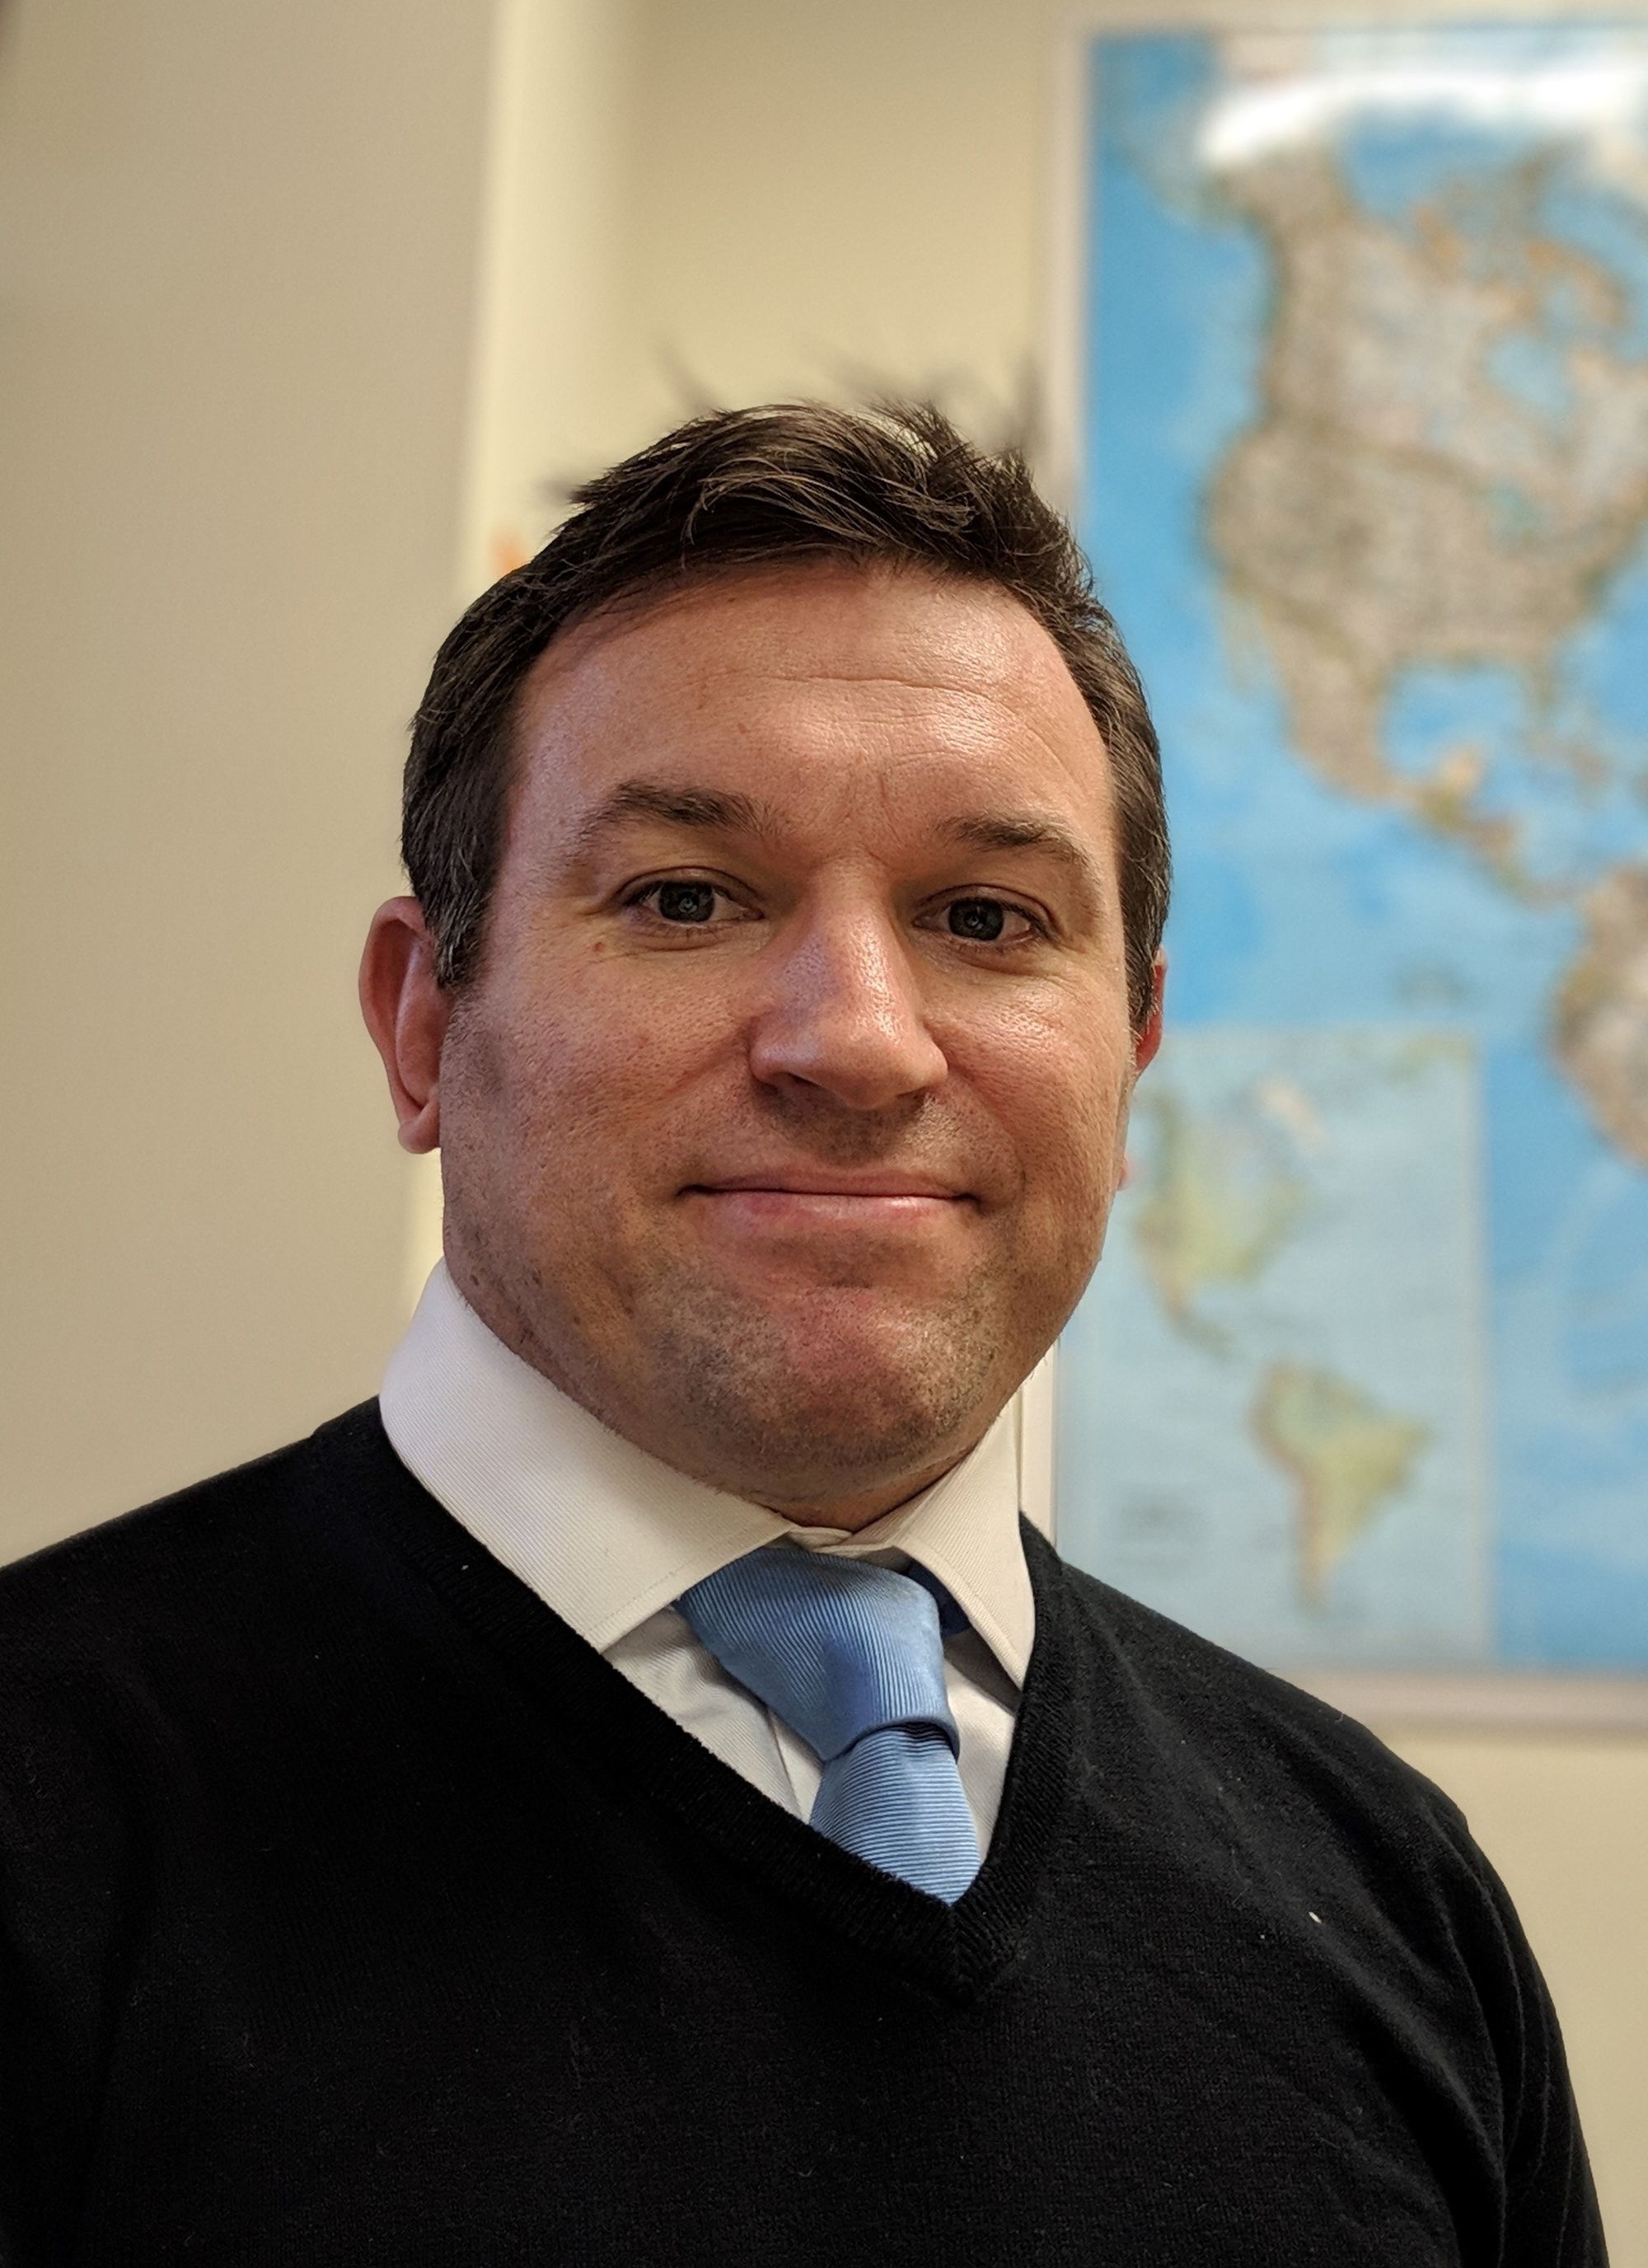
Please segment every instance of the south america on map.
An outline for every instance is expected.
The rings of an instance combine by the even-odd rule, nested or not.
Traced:
[[[1169,1042],[1137,1094],[1129,1186],[1118,1200],[1104,1261],[1060,1345],[1056,1484],[1060,1543],[1078,1563],[1256,1658],[1287,1665],[1648,1668],[1648,33],[1475,25],[1428,30],[1165,35],[1097,40],[1092,58],[1082,538],[1151,692],[1164,744],[1178,884],[1169,937]]]

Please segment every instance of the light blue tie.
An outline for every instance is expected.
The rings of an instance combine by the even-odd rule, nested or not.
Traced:
[[[868,1861],[950,1904],[960,1897],[980,1868],[980,1848],[956,1764],[960,1739],[947,1701],[943,1654],[944,1623],[964,1628],[966,1620],[934,1579],[781,1543],[759,1549],[689,1588],[675,1603],[697,1637],[725,1669],[812,1747],[825,1767],[811,1816],[814,1828]]]

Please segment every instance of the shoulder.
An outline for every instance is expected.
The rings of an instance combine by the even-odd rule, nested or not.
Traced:
[[[1522,1931],[1506,1892],[1454,1801],[1357,1719],[1090,1576],[1068,1567],[1043,1546],[1041,1582],[1073,1610],[1073,1692],[1085,1696],[1076,1732],[1098,1803],[1118,1805],[1139,1836],[1219,1888],[1268,1932],[1279,1914],[1306,1918],[1306,1935],[1331,1926],[1379,1971],[1412,1980],[1414,1962],[1453,1979],[1468,2002],[1519,2027],[1529,1989],[1540,1990]]]
[[[1330,1847],[1335,1855],[1387,1879],[1448,1876],[1460,1887],[1497,1888],[1459,1808],[1441,1789],[1396,1754],[1368,1727],[1284,1678],[1225,1648],[1101,1581],[1045,1553],[1043,1581],[1054,1568],[1073,1611],[1079,1650],[1103,1667],[1099,1690],[1119,1708],[1163,1775],[1226,1817],[1236,1839]]]
[[[1152,1912],[1188,1896],[1195,1914],[1185,1941],[1222,1944],[1226,1968],[1255,1981],[1255,2009],[1281,1986],[1298,2021],[1315,1982],[1340,2026],[1348,2010],[1391,2072],[1406,2068],[1432,2109],[1446,2088],[1467,2102],[1498,2153],[1517,2219],[1516,2260],[1578,2259],[1595,2218],[1557,2022],[1543,1981],[1508,1894],[1452,1799],[1355,1719],[1063,1562],[1038,1537],[1028,1545],[1038,1595],[1064,1634],[1095,1828],[1118,1813],[1128,1849],[1150,1868]]]
[[[33,1689],[60,1697],[92,1676],[136,1674],[180,1653],[202,1654],[274,1613],[301,1572],[316,1510],[351,1454],[370,1454],[372,1432],[382,1433],[374,1403],[367,1403],[322,1426],[314,1434],[61,1541],[0,1570],[0,1690],[19,1705]]]
[[[79,1534],[0,1571],[0,2000],[42,2025],[34,2055],[41,2067],[93,2071],[108,2015],[102,1994],[131,1951],[131,1932],[202,1865],[240,1813],[241,1791],[260,1788],[279,1733],[309,1701],[303,1676],[327,1640],[335,1657],[357,1640],[359,1587],[338,1577],[358,1524],[349,1518],[350,1454],[370,1454],[376,1408],[368,1403],[302,1440]]]
[[[0,1571],[0,1904],[42,1913],[78,1896],[99,1911],[159,1822],[188,1815],[202,1771],[303,1693],[303,1675],[321,1646],[335,1657],[360,1640],[362,1581],[350,1580],[349,1563],[366,1557],[350,1506],[391,1452],[372,1403],[322,1425],[314,1435],[77,1535]]]
[[[296,1442],[76,1533],[0,1568],[0,1623],[9,1633],[21,1632],[39,1617],[56,1618],[64,1612],[92,1615],[111,1594],[152,1589],[175,1573],[180,1557],[223,1543],[228,1530],[289,1489],[294,1468],[305,1455],[307,1442]]]
[[[65,1613],[90,1616],[151,1596],[169,1596],[178,1578],[197,1569],[202,1578],[227,1569],[255,1537],[313,1488],[313,1475],[327,1463],[334,1447],[365,1435],[377,1425],[376,1403],[368,1402],[329,1421],[313,1434],[67,1537],[0,1568],[0,1630],[19,1634],[38,1616],[56,1620]]]

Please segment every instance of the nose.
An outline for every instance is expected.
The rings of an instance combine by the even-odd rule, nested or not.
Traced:
[[[754,1020],[749,1053],[752,1071],[763,1083],[796,1094],[817,1089],[851,1108],[872,1111],[938,1086],[947,1074],[947,1059],[928,1029],[916,977],[894,924],[875,909],[820,910],[779,957],[764,959],[771,984]]]

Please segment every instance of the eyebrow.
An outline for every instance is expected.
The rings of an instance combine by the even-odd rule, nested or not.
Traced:
[[[577,862],[587,858],[607,836],[634,819],[650,819],[678,827],[772,839],[780,830],[774,809],[741,792],[675,786],[634,777],[621,784],[578,822],[574,836],[571,854]]]
[[[976,847],[1005,850],[1029,850],[1049,856],[1066,867],[1087,897],[1095,912],[1103,902],[1103,877],[1100,865],[1080,838],[1056,814],[1037,811],[962,814],[945,821],[940,831],[951,839]]]

